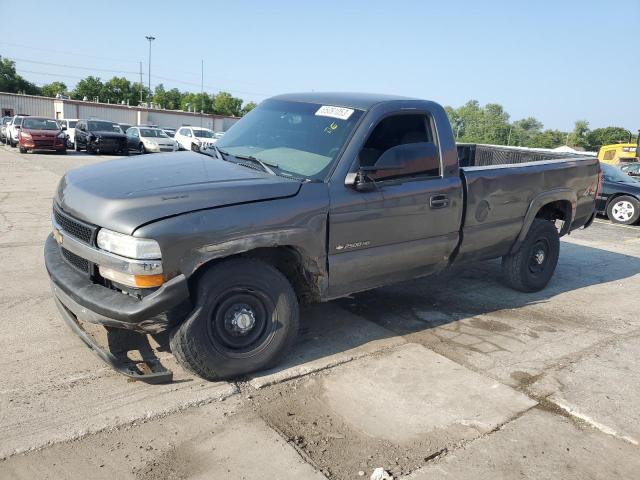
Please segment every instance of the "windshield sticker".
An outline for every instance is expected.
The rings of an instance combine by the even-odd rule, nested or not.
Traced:
[[[325,126],[324,132],[328,134],[330,134],[334,132],[338,127],[338,125],[336,122],[332,122],[331,124],[326,127]]]
[[[316,111],[315,116],[321,116],[335,118],[342,120],[346,120],[353,114],[354,110],[352,109],[342,107],[330,106],[322,106]]]

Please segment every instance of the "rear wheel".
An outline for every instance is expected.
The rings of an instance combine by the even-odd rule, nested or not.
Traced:
[[[640,217],[640,202],[634,197],[625,195],[614,198],[607,207],[607,217],[614,223],[629,225],[636,223]]]
[[[196,286],[196,306],[193,314],[171,333],[170,343],[171,349],[178,361],[188,370],[206,379],[215,380],[233,377],[273,366],[293,343],[298,329],[299,317],[297,298],[291,285],[283,274],[272,266],[257,260],[247,259],[233,259],[214,266],[201,277]]]
[[[559,234],[553,222],[541,219],[535,219],[530,228],[519,250],[513,254],[506,255],[502,259],[502,269],[504,278],[508,286],[514,289],[525,292],[535,292],[544,289],[553,275],[558,261],[560,247]]]

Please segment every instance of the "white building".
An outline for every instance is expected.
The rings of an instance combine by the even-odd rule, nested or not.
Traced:
[[[98,118],[119,123],[125,123],[133,125],[146,125],[151,124],[166,128],[177,128],[184,125],[201,126],[217,131],[225,131],[239,119],[220,115],[202,114],[181,111],[92,102],[36,96],[7,93],[0,92],[0,110],[1,116],[11,116],[17,114],[25,114],[33,116],[41,116],[58,119],[69,119]]]

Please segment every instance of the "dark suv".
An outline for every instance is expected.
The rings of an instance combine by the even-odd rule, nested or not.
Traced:
[[[104,120],[92,119],[86,120],[82,119],[77,122],[75,133],[75,150],[79,151],[84,148],[88,153],[98,153],[102,154],[109,153],[128,155],[126,135],[122,131],[118,123]]]

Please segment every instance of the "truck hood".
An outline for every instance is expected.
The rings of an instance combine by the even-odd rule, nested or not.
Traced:
[[[55,200],[63,211],[86,222],[126,234],[131,234],[140,226],[167,217],[198,210],[293,196],[297,194],[301,185],[300,181],[277,176],[193,152],[175,152],[134,157],[95,164],[68,171],[59,183]]]

